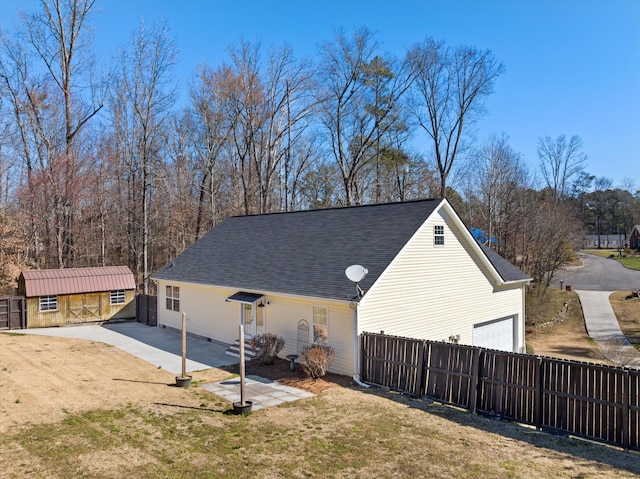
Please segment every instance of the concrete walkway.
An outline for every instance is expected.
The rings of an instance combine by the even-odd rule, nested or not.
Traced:
[[[640,353],[630,343],[626,337],[622,332],[614,312],[609,301],[609,297],[614,291],[594,291],[576,290],[581,302],[587,332],[591,338],[598,342],[601,347],[606,350],[614,347],[615,351],[608,351],[619,357],[623,357],[628,366],[640,368]]]
[[[265,407],[274,406],[279,404],[313,396],[313,394],[303,390],[280,384],[278,382],[258,376],[252,375],[248,375],[245,379],[245,400],[252,401],[252,410],[257,410]],[[232,402],[240,401],[240,378],[238,377],[232,379],[220,382],[203,384],[200,387],[209,391]]]
[[[20,334],[51,336],[90,340],[97,341],[112,345],[174,374],[180,374],[182,367],[182,353],[181,332],[172,329],[151,327],[135,322],[120,323],[97,325],[98,324],[50,328],[42,328],[19,330]],[[187,355],[186,368],[188,372],[236,364],[238,359],[225,354],[226,345],[187,335]]]

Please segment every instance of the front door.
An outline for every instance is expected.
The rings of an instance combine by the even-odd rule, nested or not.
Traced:
[[[244,326],[244,336],[250,339],[257,335],[265,333],[265,323],[264,310],[267,308],[259,307],[254,303],[242,303],[242,322]]]

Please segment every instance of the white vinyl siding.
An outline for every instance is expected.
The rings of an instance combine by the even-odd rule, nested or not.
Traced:
[[[364,297],[358,309],[358,331],[383,332],[389,334],[433,340],[446,340],[453,335],[460,335],[460,344],[473,344],[473,325],[515,315],[522,318],[523,304],[523,294],[521,285],[494,287],[491,273],[469,255],[476,255],[469,244],[459,239],[463,233],[457,229],[457,223],[448,218],[445,212],[438,210],[423,225]],[[433,247],[433,233],[435,224],[446,225],[444,232],[446,249]],[[517,350],[524,347],[523,334],[517,328]]]
[[[302,320],[306,320],[310,328],[308,342],[312,344],[313,306],[325,306],[329,313],[330,331],[329,344],[335,351],[336,358],[330,372],[350,375],[354,374],[354,346],[355,342],[354,311],[344,302],[321,301],[317,299],[275,295],[263,291],[269,304],[264,307],[265,330],[283,337],[285,345],[278,357],[284,357],[289,354],[298,354],[298,323]],[[239,290],[187,283],[174,283],[180,286],[180,295],[183,305],[183,310],[187,315],[187,332],[230,345],[239,338],[241,303],[224,301]],[[158,325],[181,329],[180,313],[159,308],[158,315]],[[158,299],[160,305],[164,300],[166,282],[158,280],[160,295]]]

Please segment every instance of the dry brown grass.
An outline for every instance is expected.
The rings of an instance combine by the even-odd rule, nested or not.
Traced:
[[[638,347],[640,344],[640,299],[631,295],[630,291],[617,291],[610,296],[610,301],[619,323],[621,329],[630,342]]]
[[[122,478],[292,478],[310,477],[361,478],[426,476],[431,478],[636,477],[640,472],[638,455],[587,442],[540,433],[518,425],[479,417],[453,408],[375,389],[364,391],[332,384],[320,396],[259,410],[245,417],[226,414],[230,404],[198,387],[199,382],[224,378],[230,373],[213,369],[194,374],[194,385],[187,389],[169,387],[174,376],[112,347],[99,343],[67,339],[0,334],[0,425],[0,443],[4,445],[0,460],[0,475],[7,478],[48,477]]]
[[[555,289],[549,289],[543,297],[527,297],[527,313],[526,342],[534,354],[588,362],[601,362],[603,359],[601,351],[597,344],[589,337],[586,331],[582,311],[577,293],[562,291]],[[566,315],[559,314],[566,304]]]

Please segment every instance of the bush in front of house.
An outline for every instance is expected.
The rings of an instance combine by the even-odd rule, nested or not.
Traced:
[[[335,354],[332,347],[328,346],[315,345],[307,348],[300,358],[300,363],[306,375],[314,380],[324,376],[335,360]]]
[[[275,358],[279,352],[283,349],[285,342],[283,338],[273,333],[266,333],[260,334],[252,338],[251,345],[258,352],[256,359],[260,360],[262,364],[269,365],[273,364]]]

